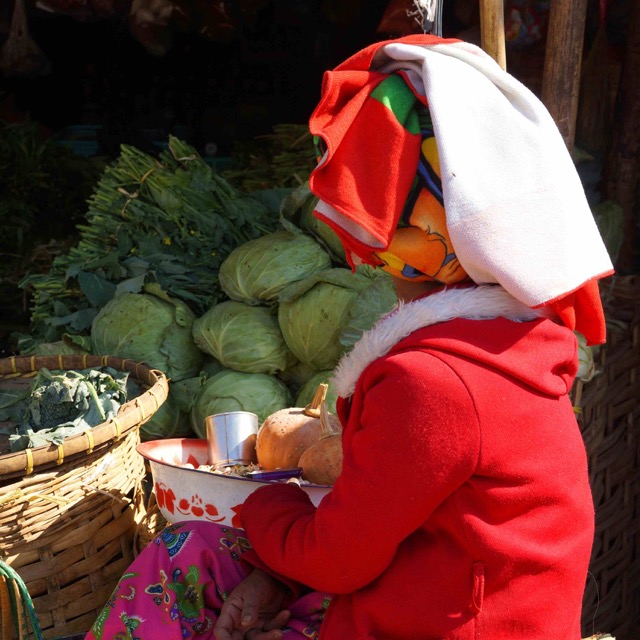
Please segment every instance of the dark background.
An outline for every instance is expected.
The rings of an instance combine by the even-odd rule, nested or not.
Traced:
[[[87,169],[95,159],[103,165],[119,155],[121,144],[129,144],[147,152],[158,152],[172,133],[215,161],[228,159],[238,144],[249,144],[281,122],[305,126],[319,98],[323,74],[366,45],[423,29],[416,19],[406,14],[415,6],[407,0],[0,0],[0,123],[34,123],[43,138],[70,147]],[[3,166],[0,153],[0,354],[13,351],[9,337],[15,329],[26,330],[29,322],[29,293],[18,286],[26,271],[46,273],[54,257],[70,247],[95,182],[49,166],[40,177],[41,166],[19,175],[11,160]],[[508,70],[539,96],[544,62],[549,0],[504,0]],[[478,0],[443,0],[442,35],[480,44]],[[608,43],[603,51],[613,78],[618,76],[631,0],[608,0],[606,18]],[[27,23],[22,44],[32,47],[24,65],[6,65],[7,44],[11,41],[12,14],[19,3],[23,3]],[[600,0],[589,0],[585,37],[585,60],[594,48],[600,22]],[[601,169],[599,150],[595,149],[593,162],[580,165],[588,194],[597,192]],[[526,29],[513,33],[513,12],[531,20]],[[31,206],[28,217],[15,207],[21,198]],[[600,93],[598,83],[588,82],[582,92]],[[7,193],[12,180],[23,192]],[[1,208],[7,200],[16,211]],[[579,145],[593,141],[578,138]]]
[[[115,154],[121,141],[146,146],[151,138],[163,138],[169,131],[204,149],[227,155],[236,141],[267,132],[275,122],[305,123],[319,97],[322,74],[365,45],[397,34],[379,29],[389,0],[327,2],[308,0],[278,0],[257,3],[254,12],[243,11],[233,1],[225,15],[211,16],[207,31],[197,24],[184,24],[177,18],[164,27],[153,26],[140,27],[125,10],[108,17],[68,15],[44,11],[35,4],[28,4],[29,34],[41,50],[44,64],[30,76],[4,77],[0,103],[0,118],[13,119],[28,116],[53,133],[77,124],[100,124],[100,152]],[[445,2],[445,26],[450,35],[472,26],[475,19],[474,3],[462,14],[467,23],[455,15],[454,2]],[[4,30],[6,38],[12,1],[2,0],[8,5],[4,13]]]

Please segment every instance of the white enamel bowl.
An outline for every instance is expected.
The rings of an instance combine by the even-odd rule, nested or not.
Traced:
[[[175,438],[150,441],[139,444],[136,449],[150,464],[155,495],[160,511],[168,523],[187,520],[202,520],[240,527],[239,513],[246,498],[256,489],[272,483],[241,477],[224,475],[198,469],[198,465],[208,465],[207,444],[206,439]],[[303,484],[302,488],[309,496],[314,505],[318,505],[321,500],[332,488],[327,486]],[[194,468],[184,467],[183,464],[191,464]]]

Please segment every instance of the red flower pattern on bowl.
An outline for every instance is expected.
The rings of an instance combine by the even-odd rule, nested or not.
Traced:
[[[157,504],[168,523],[189,520],[202,520],[240,527],[240,512],[245,499],[258,487],[268,485],[268,482],[235,476],[229,476],[198,468],[208,464],[206,440],[202,439],[177,438],[142,442],[136,449],[150,464]],[[316,506],[331,489],[330,487],[313,485],[301,486]]]

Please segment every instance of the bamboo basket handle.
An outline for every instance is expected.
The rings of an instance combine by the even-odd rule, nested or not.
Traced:
[[[479,0],[481,43],[482,49],[495,60],[503,70],[506,70],[506,56],[505,35],[504,12],[504,4],[503,0]]]

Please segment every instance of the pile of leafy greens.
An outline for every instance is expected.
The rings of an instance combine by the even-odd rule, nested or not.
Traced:
[[[248,193],[239,190],[201,158],[189,145],[170,135],[167,149],[154,158],[131,146],[123,145],[120,157],[106,168],[91,199],[85,224],[79,225],[80,240],[67,254],[56,257],[48,274],[27,274],[21,285],[32,292],[31,334],[18,343],[22,354],[77,351],[126,358],[165,372],[170,384],[168,399],[140,429],[142,440],[203,435],[205,417],[213,413],[238,410],[253,411],[261,419],[296,402],[299,394],[313,394],[319,382],[328,380],[341,355],[370,327],[396,304],[395,295],[389,275],[361,265],[354,274],[346,264],[340,241],[328,226],[317,222],[312,214],[317,200],[305,182],[295,187],[277,185]],[[11,444],[34,442],[45,434],[22,422]],[[58,438],[69,426],[64,423],[55,431]]]
[[[88,203],[86,222],[78,225],[79,242],[66,253],[55,258],[47,274],[26,274],[19,285],[31,293],[31,339],[34,343],[56,341],[66,333],[78,335],[87,334],[98,311],[117,295],[126,292],[139,293],[147,283],[155,283],[188,305],[199,315],[224,296],[218,282],[218,266],[236,246],[278,228],[279,202],[241,192],[210,167],[191,146],[171,135],[167,147],[156,158],[128,145],[121,145],[121,155],[105,169]],[[21,344],[21,353],[34,352],[26,341]]]
[[[122,372],[106,367],[86,370],[71,370],[60,372],[52,372],[45,368],[40,369],[32,382],[22,393],[11,396],[0,396],[0,419],[9,423],[1,429],[8,437],[10,450],[17,451],[49,444],[60,444],[66,438],[101,424],[115,416],[123,404],[140,393],[138,385],[128,385],[129,372]]]

